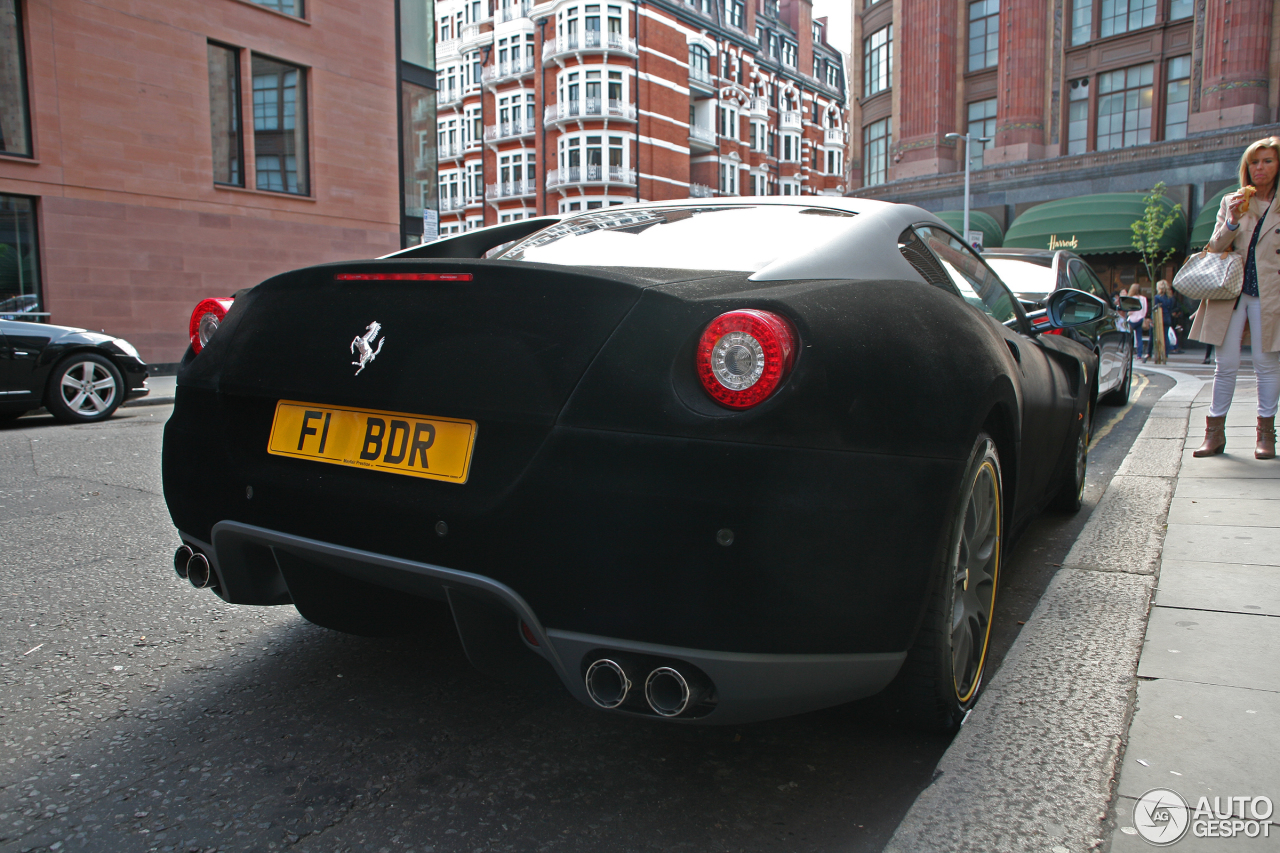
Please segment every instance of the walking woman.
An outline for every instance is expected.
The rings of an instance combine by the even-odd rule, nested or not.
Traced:
[[[1249,326],[1258,397],[1256,459],[1275,458],[1275,419],[1280,391],[1280,205],[1275,204],[1277,176],[1280,171],[1280,137],[1268,137],[1252,143],[1245,151],[1239,166],[1241,190],[1224,197],[1218,214],[1216,226],[1207,248],[1214,252],[1235,251],[1244,261],[1244,288],[1238,300],[1203,300],[1189,336],[1218,347],[1212,397],[1203,445],[1192,454],[1198,458],[1218,454],[1225,450],[1225,421],[1235,388],[1245,324]]]
[[[1141,294],[1139,284],[1134,283],[1126,295],[1137,299],[1141,304],[1140,310],[1127,312],[1127,321],[1134,335],[1134,357],[1146,361],[1147,359],[1144,355],[1144,321],[1148,315],[1148,302],[1146,297]]]

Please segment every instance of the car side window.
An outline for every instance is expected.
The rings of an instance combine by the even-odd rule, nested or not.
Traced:
[[[1095,273],[1087,265],[1082,262],[1077,262],[1080,269],[1082,284],[1078,289],[1084,290],[1092,293],[1110,304],[1110,297],[1105,287]],[[1086,281],[1089,285],[1089,287],[1082,286]]]
[[[1016,323],[1018,315],[1011,294],[995,274],[960,240],[942,229],[929,226],[917,226],[917,232],[939,261],[964,299],[1002,324]]]

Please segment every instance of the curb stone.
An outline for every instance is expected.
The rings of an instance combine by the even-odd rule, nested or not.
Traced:
[[[1203,382],[1184,373],[1143,367],[1179,380],[1157,403],[1159,425],[1147,424],[1114,478],[995,675],[936,768],[933,782],[920,794],[886,846],[885,853],[952,853],[959,850],[998,850],[1013,853],[1062,853],[1100,849],[1110,835],[1109,812],[1136,696],[1136,675],[1163,544],[1165,523],[1180,463],[1190,407]]]

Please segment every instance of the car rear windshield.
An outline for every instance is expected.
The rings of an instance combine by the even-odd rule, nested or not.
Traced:
[[[1052,269],[1028,261],[987,257],[985,259],[989,265],[1013,292],[1020,294],[1047,294],[1055,290],[1056,276]]]
[[[779,258],[834,237],[848,229],[853,212],[800,205],[701,205],[647,209],[607,210],[575,216],[539,231],[497,255],[497,259],[581,266],[654,267],[705,270],[758,271]]]

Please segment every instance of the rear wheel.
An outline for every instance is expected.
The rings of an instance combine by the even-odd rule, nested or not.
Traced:
[[[908,715],[927,729],[953,732],[976,701],[983,679],[1002,552],[1002,479],[998,452],[994,441],[985,432],[976,439],[948,533],[948,550],[936,577],[924,622],[895,685]]]
[[[50,377],[44,401],[46,407],[56,420],[65,423],[88,423],[104,420],[112,415],[123,400],[125,389],[123,377],[119,370],[109,359],[95,353],[82,352],[72,354],[55,367]]]

